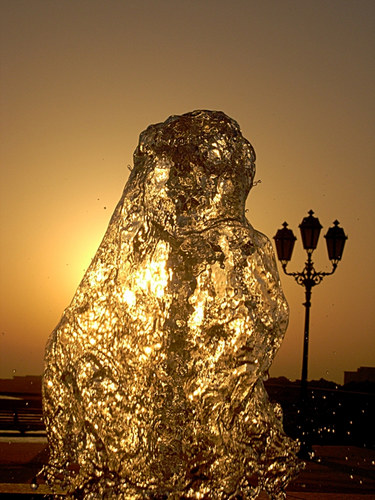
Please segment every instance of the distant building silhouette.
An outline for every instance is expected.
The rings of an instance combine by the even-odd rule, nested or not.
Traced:
[[[21,393],[34,394],[41,393],[41,383],[42,375],[37,376],[29,375],[27,376],[15,376],[11,379],[0,379],[0,393]]]
[[[345,371],[344,374],[344,384],[346,384],[352,382],[375,382],[375,367],[359,367],[356,372],[352,371]]]

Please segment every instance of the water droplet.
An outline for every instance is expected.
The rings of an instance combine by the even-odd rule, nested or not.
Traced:
[[[30,486],[32,490],[37,490],[39,486],[37,483],[37,482],[36,478],[35,478],[31,481]]]

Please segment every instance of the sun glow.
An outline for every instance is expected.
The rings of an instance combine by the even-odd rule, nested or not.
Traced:
[[[157,298],[160,299],[164,296],[165,290],[168,284],[168,281],[171,277],[166,268],[166,262],[169,251],[168,245],[164,242],[160,242],[157,247],[150,261],[148,262],[139,270],[135,276],[135,281],[136,287],[145,292],[150,293]]]

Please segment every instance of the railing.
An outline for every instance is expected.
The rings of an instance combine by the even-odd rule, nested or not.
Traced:
[[[40,395],[12,393],[5,394],[0,394],[0,431],[19,431],[22,435],[28,432],[43,431],[45,428],[43,420],[41,396]]]

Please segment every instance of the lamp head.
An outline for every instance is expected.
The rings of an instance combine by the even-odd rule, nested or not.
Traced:
[[[335,263],[341,260],[346,240],[348,238],[345,234],[343,228],[339,227],[339,223],[336,219],[333,224],[335,225],[327,230],[327,234],[325,235],[329,259]]]
[[[291,229],[287,228],[288,225],[285,221],[283,224],[283,228],[278,230],[274,238],[276,246],[277,254],[279,260],[283,263],[285,263],[291,260],[291,258],[296,238]]]
[[[299,226],[301,234],[304,249],[311,253],[316,249],[320,233],[322,227],[319,221],[319,219],[313,216],[314,212],[311,210],[308,212],[309,216],[304,218]]]

